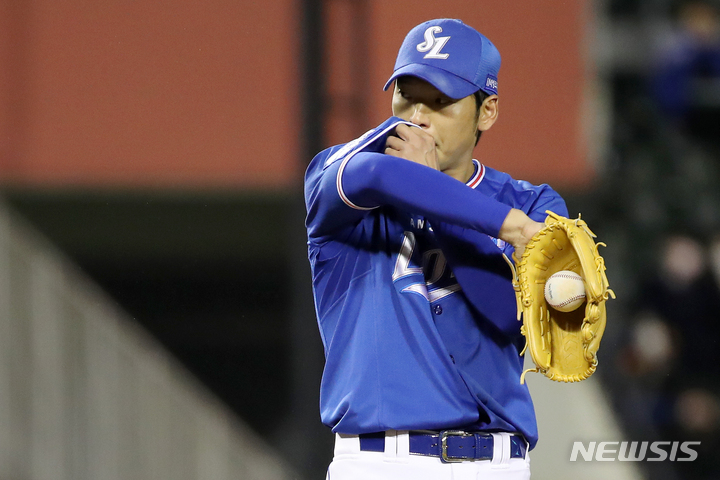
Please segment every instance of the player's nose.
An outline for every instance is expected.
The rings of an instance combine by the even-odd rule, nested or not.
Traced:
[[[429,127],[429,115],[428,117],[429,110],[427,106],[423,103],[419,102],[414,105],[412,115],[410,121],[422,127]]]

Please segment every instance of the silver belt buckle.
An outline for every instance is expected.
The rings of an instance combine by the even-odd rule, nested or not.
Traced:
[[[475,435],[464,431],[456,430],[448,430],[440,432],[441,448],[441,459],[443,463],[459,463],[464,461],[466,459],[460,458],[454,458],[448,457],[447,450],[447,438],[451,436],[468,437],[472,437]]]

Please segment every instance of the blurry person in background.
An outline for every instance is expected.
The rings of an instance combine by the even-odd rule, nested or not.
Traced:
[[[720,292],[715,274],[720,275],[720,236],[707,249],[698,239],[685,235],[671,235],[664,240],[658,260],[659,268],[642,287],[628,344],[618,360],[621,372],[628,377],[627,393],[621,402],[621,408],[635,431],[658,435],[662,440],[699,441],[697,461],[674,464],[681,478],[706,479],[720,478],[716,453],[720,445],[720,370],[717,366],[716,353],[720,344]]]
[[[709,249],[710,255],[710,266],[713,277],[715,281],[716,285],[720,286],[720,231],[713,236],[713,238],[711,241]]]
[[[632,435],[645,438],[655,438],[659,429],[668,428],[671,423],[671,384],[678,367],[678,355],[677,334],[665,319],[656,313],[644,310],[629,319],[626,340],[616,359],[622,394],[615,398],[616,406],[622,416],[625,427]]]
[[[720,148],[720,139],[717,134],[720,117],[720,15],[715,4],[709,1],[693,0],[683,2],[678,8],[675,28],[668,34],[659,39],[659,45],[655,66],[651,79],[651,93],[659,110],[664,114],[669,121],[671,129],[679,129],[691,137]]]
[[[683,235],[672,235],[665,240],[659,261],[660,269],[641,289],[639,310],[653,312],[667,321],[671,329],[677,333],[680,368],[687,376],[714,377],[719,381],[715,355],[719,345],[720,325],[718,318],[720,311],[720,289],[708,267],[709,253],[697,239]]]
[[[715,479],[720,478],[720,465],[717,460],[717,452],[720,447],[720,394],[717,383],[708,382],[702,385],[689,387],[677,393],[674,399],[673,424],[673,429],[665,434],[669,437],[700,442],[696,447],[698,458],[692,462],[683,462],[677,465],[684,478],[703,479]]]

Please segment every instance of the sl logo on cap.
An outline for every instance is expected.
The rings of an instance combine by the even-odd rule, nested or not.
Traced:
[[[435,37],[435,33],[442,33],[442,27],[438,26],[430,26],[424,33],[424,42],[418,44],[416,48],[420,52],[430,52],[423,57],[426,59],[447,59],[450,55],[447,53],[439,53],[451,37],[450,36],[444,37]]]

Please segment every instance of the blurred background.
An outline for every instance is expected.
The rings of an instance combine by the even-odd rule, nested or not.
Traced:
[[[701,441],[696,462],[641,462],[632,472],[584,478],[719,479],[720,401],[716,352],[720,335],[720,15],[719,1],[641,0],[519,0],[512,2],[372,0],[161,1],[0,0],[0,479],[322,478],[332,455],[332,435],[319,421],[318,392],[324,357],[315,321],[305,243],[302,179],[305,166],[323,148],[355,138],[390,115],[390,93],[381,91],[406,32],[418,23],[436,17],[457,17],[486,34],[501,51],[500,119],[475,150],[480,162],[535,183],[549,183],[565,197],[572,217],[580,213],[603,242],[610,283],[619,298],[611,303],[598,374],[578,386],[531,382],[541,420],[541,443],[535,453],[533,478],[577,478],[568,461],[572,440]],[[559,431],[542,425],[563,398],[582,404],[583,394],[600,402],[594,415],[581,410]],[[601,423],[609,428],[587,437]]]

